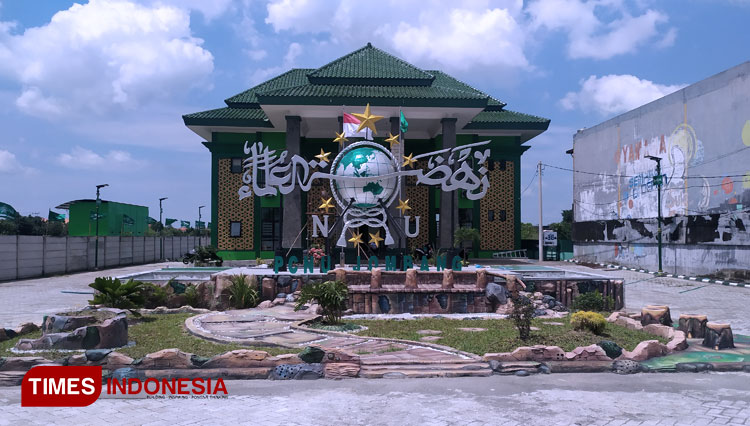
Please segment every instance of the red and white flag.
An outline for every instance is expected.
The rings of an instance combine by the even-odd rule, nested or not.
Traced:
[[[345,137],[367,137],[367,128],[363,128],[361,131],[357,132],[357,128],[358,128],[360,124],[360,120],[354,116],[345,112],[343,115],[343,131]]]

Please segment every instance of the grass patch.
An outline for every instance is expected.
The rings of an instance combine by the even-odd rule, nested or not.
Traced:
[[[169,348],[177,348],[185,352],[207,357],[238,349],[247,349],[262,350],[274,355],[299,352],[293,349],[267,346],[245,346],[237,344],[224,344],[212,342],[189,334],[184,327],[185,320],[195,314],[165,314],[163,315],[145,315],[133,321],[128,327],[128,340],[136,342],[134,346],[117,349],[117,351],[136,359],[140,358],[150,353]],[[14,353],[10,351],[21,338],[27,339],[40,337],[42,332],[39,331],[11,339],[0,343],[0,357],[39,356],[52,360],[58,359],[74,355],[74,352],[47,351],[36,353]]]
[[[320,322],[313,322],[315,323],[305,324],[308,327],[314,329],[329,331],[337,331],[342,332],[349,331],[353,331],[361,329],[361,326],[356,324],[352,322],[345,322],[340,324],[332,325],[327,324]]]
[[[414,320],[357,320],[352,322],[368,327],[356,335],[417,341],[424,335],[416,334],[418,330],[428,329],[441,331],[439,344],[449,346],[459,350],[480,355],[492,352],[510,352],[520,346],[544,345],[561,347],[564,351],[570,351],[579,346],[586,346],[597,343],[602,340],[612,340],[625,349],[633,350],[638,343],[645,340],[658,340],[665,344],[667,340],[641,331],[631,330],[608,322],[603,335],[596,335],[590,332],[573,330],[568,317],[551,320],[547,319],[532,319],[532,326],[541,330],[531,332],[530,338],[526,341],[518,339],[518,332],[511,321],[503,319],[471,320],[455,320],[443,318],[422,318]],[[457,329],[468,327],[486,328],[486,331],[476,332],[465,332]],[[564,325],[550,325],[544,323],[549,321],[560,322]]]

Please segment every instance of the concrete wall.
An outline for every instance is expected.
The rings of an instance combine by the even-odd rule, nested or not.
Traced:
[[[650,252],[650,243],[655,243],[656,219],[658,212],[657,187],[651,183],[656,171],[656,162],[645,156],[660,157],[663,179],[661,211],[671,225],[665,226],[665,232],[677,232],[674,236],[664,234],[664,239],[674,245],[677,273],[710,273],[718,270],[747,267],[747,251],[750,247],[750,234],[746,228],[750,206],[750,62],[746,62],[660,99],[576,134],[574,140],[574,230],[575,253],[586,256],[588,260],[607,261],[642,267],[655,264],[657,258]],[[636,248],[641,255],[627,255]],[[623,254],[618,245],[628,245]]]
[[[90,270],[95,269],[95,257],[96,237],[9,236],[0,236],[0,281],[20,279]],[[99,236],[99,268],[105,268],[147,263],[168,259],[177,260],[190,249],[210,243],[209,237],[141,237]],[[162,241],[164,246],[162,255],[161,247]]]

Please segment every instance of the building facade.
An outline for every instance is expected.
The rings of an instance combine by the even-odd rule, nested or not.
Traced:
[[[520,158],[530,146],[524,144],[548,128],[549,119],[507,110],[504,103],[440,71],[423,70],[368,44],[364,47],[317,69],[294,69],[225,100],[226,107],[182,116],[185,125],[205,140],[204,144],[211,154],[212,203],[211,207],[212,241],[227,259],[269,258],[280,248],[305,249],[314,244],[324,245],[322,239],[314,237],[310,217],[321,213],[321,199],[330,196],[327,181],[315,182],[307,192],[297,189],[286,195],[239,198],[237,193],[242,185],[244,144],[256,142],[310,159],[324,150],[334,156],[354,139],[342,145],[334,141],[335,132],[342,132],[343,114],[362,112],[369,103],[373,113],[386,118],[377,122],[376,142],[382,143],[397,158],[489,140],[491,156],[485,165],[490,184],[488,193],[480,200],[470,200],[459,191],[442,193],[439,188],[416,184],[416,179],[409,177],[402,180],[401,195],[409,201],[411,215],[422,217],[419,235],[401,242],[409,250],[429,243],[438,248],[451,248],[453,232],[460,226],[478,228],[482,236],[481,243],[473,249],[476,256],[490,256],[492,252],[520,248]],[[402,143],[390,145],[384,141],[389,133],[398,134],[400,112],[408,119],[408,131],[402,135]],[[414,167],[427,167],[419,162]]]
[[[706,274],[730,270],[747,270],[750,266],[750,236],[748,232],[750,201],[750,61],[742,64],[600,124],[578,132],[574,137],[574,216],[573,235],[576,257],[591,261],[617,263],[656,271],[658,267],[658,224],[659,192],[654,180],[658,158],[662,176],[661,197],[663,271],[682,274]]]

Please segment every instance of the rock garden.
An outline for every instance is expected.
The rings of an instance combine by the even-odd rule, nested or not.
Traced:
[[[535,290],[516,277],[504,282],[485,282],[480,296],[475,295],[474,306],[486,305],[481,311],[460,313],[384,314],[377,310],[366,313],[354,309],[352,286],[342,280],[276,280],[272,283],[239,273],[195,285],[171,281],[163,285],[103,278],[90,285],[96,292],[89,309],[44,317],[41,328],[27,323],[16,329],[0,329],[0,384],[18,384],[26,370],[36,365],[101,365],[106,377],[181,377],[264,378],[277,379],[440,377],[599,371],[611,371],[622,374],[646,371],[701,371],[709,369],[750,369],[750,338],[732,335],[730,324],[709,321],[704,315],[682,315],[674,325],[667,305],[651,305],[631,314],[621,310],[622,294],[616,287],[598,286],[582,291],[560,291],[560,287]],[[329,278],[348,276],[334,270]],[[564,302],[554,295],[565,295]],[[397,297],[395,301],[409,307]]]

